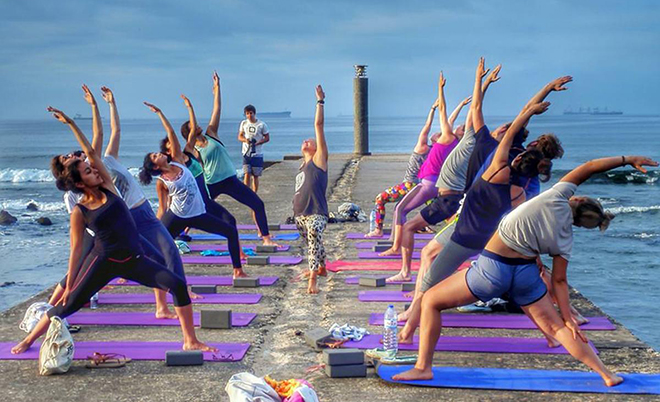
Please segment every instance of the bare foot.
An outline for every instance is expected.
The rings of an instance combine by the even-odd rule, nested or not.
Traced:
[[[281,247],[280,244],[277,243],[273,241],[270,235],[268,236],[263,238],[263,245]]]
[[[556,348],[562,345],[561,344],[561,343],[555,339],[551,337],[546,336],[546,340],[549,348]]]
[[[413,333],[408,334],[409,331],[405,330],[407,329],[407,324],[397,335],[399,344],[411,344],[413,343],[413,339],[414,331],[411,332]]]
[[[242,268],[234,268],[233,271],[233,278],[239,278],[248,277],[248,276],[244,271]]]
[[[317,273],[312,271],[309,276],[308,286],[307,293],[310,294],[318,294],[319,290],[317,282]]]
[[[409,317],[410,313],[410,310],[407,310],[403,312],[399,314],[398,313],[397,319],[399,322],[402,321],[407,321]]]
[[[12,354],[20,354],[24,352],[30,348],[32,344],[33,343],[26,341],[28,340],[23,340],[12,348],[11,351]]]
[[[400,255],[400,249],[393,246],[389,249],[379,254],[379,256],[385,256],[396,255]]]
[[[243,250],[241,248],[240,255],[240,259],[243,260],[247,260],[247,256]]]
[[[117,278],[116,283],[119,284],[124,284],[128,282],[125,278]]]
[[[623,378],[614,374],[609,374],[608,376],[603,378],[605,382],[605,383],[608,387],[612,387],[617,385],[623,382]]]
[[[327,270],[325,266],[319,266],[318,275],[319,276],[323,277],[327,277]]]
[[[433,373],[431,368],[424,370],[414,368],[407,371],[396,375],[392,377],[393,380],[398,381],[407,381],[424,380],[428,380],[433,379]]]
[[[576,310],[573,308],[571,308],[571,314],[578,325],[582,325],[587,323],[590,321],[587,319],[583,316]]]
[[[386,279],[386,283],[399,282],[410,282],[412,278],[409,272],[407,276],[401,271],[399,273]]]
[[[183,348],[183,350],[197,350],[214,352],[218,352],[218,349],[214,347],[209,346],[197,340],[188,343],[184,343]]]
[[[156,311],[155,315],[157,319],[176,319],[178,318],[177,314],[173,312],[168,309],[167,309],[160,311]]]
[[[413,298],[415,293],[415,291],[409,291],[411,292],[407,292],[402,295],[406,298]]]
[[[379,229],[377,228],[370,232],[365,235],[366,238],[378,237],[382,237],[383,236],[383,232],[382,229]]]
[[[203,296],[200,295],[193,292],[189,290],[188,293],[190,298],[193,299],[203,299]]]

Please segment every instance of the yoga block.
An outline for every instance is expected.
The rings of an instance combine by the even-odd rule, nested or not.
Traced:
[[[216,329],[232,329],[232,314],[231,310],[201,310],[201,328]]]
[[[182,366],[203,365],[203,355],[202,351],[191,351],[174,350],[166,352],[166,366]]]
[[[259,253],[275,253],[277,250],[277,246],[273,245],[257,245],[256,248],[256,252]]]
[[[328,365],[325,366],[325,372],[329,377],[334,378],[362,377],[366,377],[366,373],[367,369],[365,363],[360,363],[362,364],[336,366]]]
[[[401,291],[403,292],[407,292],[414,291],[415,289],[415,284],[414,282],[411,282],[407,283],[402,283],[401,286]]]
[[[388,240],[380,240],[375,243],[378,245],[388,245],[386,246],[391,247],[393,244],[393,242]]]
[[[269,263],[269,256],[248,256],[247,259],[247,264],[250,265],[268,265]]]
[[[258,277],[256,278],[234,278],[233,281],[233,287],[246,287],[251,288],[260,286],[260,281]]]
[[[277,224],[268,224],[268,227],[269,231],[273,230],[275,231],[280,230],[280,225],[279,223]]]
[[[217,286],[215,285],[192,285],[191,284],[190,289],[193,293],[204,294],[208,294],[217,293]]]
[[[387,284],[385,278],[365,277],[360,277],[359,280],[359,285],[361,286],[376,287],[383,287]]]
[[[391,247],[391,245],[384,245],[376,244],[378,245],[374,245],[372,249],[374,253],[375,252],[383,252],[389,250]]]
[[[390,235],[392,233],[392,229],[390,228],[383,228],[382,230],[384,235]]]
[[[364,352],[358,349],[350,348],[344,349],[324,349],[322,359],[326,365],[338,366],[345,365],[355,365],[364,364]]]
[[[305,332],[305,339],[307,344],[311,347],[317,351],[321,350],[321,344],[327,341],[332,340],[332,335],[326,330],[319,327]]]

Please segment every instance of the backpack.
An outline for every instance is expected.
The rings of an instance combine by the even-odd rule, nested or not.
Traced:
[[[71,366],[75,350],[73,340],[66,326],[60,317],[54,316],[51,320],[46,336],[41,346],[39,354],[39,375],[49,375],[62,373],[66,373]]]

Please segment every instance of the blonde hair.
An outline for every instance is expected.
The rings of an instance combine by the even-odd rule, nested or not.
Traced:
[[[592,198],[587,197],[584,201],[580,202],[576,208],[574,214],[574,222],[576,226],[584,227],[590,229],[598,227],[601,231],[605,231],[608,227],[615,215],[604,210],[600,202]]]

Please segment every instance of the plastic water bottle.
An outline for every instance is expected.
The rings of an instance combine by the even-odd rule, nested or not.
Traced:
[[[98,307],[98,301],[99,297],[98,293],[95,293],[90,299],[90,304],[89,302],[90,308],[91,309],[97,309]]]
[[[395,310],[393,305],[389,305],[385,313],[384,320],[383,342],[383,346],[389,357],[393,358],[397,355],[398,349],[398,338],[397,340],[398,323],[396,310]]]
[[[370,214],[370,218],[369,220],[370,224],[369,228],[370,232],[373,232],[376,228],[377,224],[376,223],[376,209],[372,209],[371,213]]]

